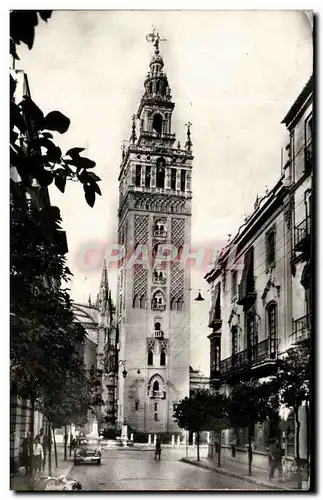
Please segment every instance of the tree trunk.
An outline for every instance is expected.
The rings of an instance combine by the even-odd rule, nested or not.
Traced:
[[[219,432],[218,450],[218,467],[221,467],[221,429]]]
[[[66,436],[68,436],[67,431],[67,425],[65,425],[64,428],[64,461],[67,461],[67,441]]]
[[[53,437],[54,449],[55,463],[55,467],[58,468],[58,463],[57,450],[55,434],[55,430],[53,426],[52,427]]]
[[[200,461],[200,433],[198,430],[196,434],[197,451],[197,461]]]
[[[252,426],[250,424],[248,427],[248,473],[250,477],[252,474],[252,454],[251,437],[251,430]]]
[[[48,475],[51,476],[52,476],[52,455],[51,457],[52,448],[51,443],[52,445],[51,434],[51,424],[49,420],[48,422]]]

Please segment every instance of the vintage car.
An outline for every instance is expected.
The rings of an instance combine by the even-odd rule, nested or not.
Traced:
[[[76,446],[74,452],[74,464],[76,465],[82,463],[95,463],[99,465],[101,464],[101,438],[79,437],[76,441]]]

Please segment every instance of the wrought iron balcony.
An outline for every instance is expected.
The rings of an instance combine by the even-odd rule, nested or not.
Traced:
[[[150,398],[154,398],[165,399],[166,397],[166,392],[164,391],[155,391],[151,390],[150,392],[149,390],[149,396]]]
[[[158,276],[154,276],[153,274],[153,283],[158,284],[166,284],[166,277],[164,276],[160,277]]]
[[[308,215],[306,218],[295,227],[294,236],[294,250],[297,252],[303,252],[307,247],[310,239],[311,229],[311,217]]]
[[[277,360],[278,348],[277,349],[278,342],[271,343],[268,338],[257,344],[235,354],[221,361],[221,378],[223,379],[232,377],[243,372],[247,373],[253,371],[266,364]]]
[[[153,236],[157,238],[165,239],[167,236],[167,232],[165,230],[161,230],[155,229],[153,232]]]
[[[164,311],[166,306],[164,305],[166,304],[161,304],[153,302],[152,305],[152,309],[158,311]]]
[[[252,302],[255,301],[256,297],[255,286],[255,282],[254,278],[248,282],[247,280],[242,281],[239,285],[238,290],[238,299],[237,304],[242,305],[244,305]]]
[[[304,316],[293,321],[293,331],[291,335],[290,336],[293,344],[296,344],[301,343],[309,339],[311,335],[311,316],[312,315],[308,314]]]
[[[163,338],[164,336],[164,332],[161,330],[155,330],[154,333],[154,337],[157,338]]]

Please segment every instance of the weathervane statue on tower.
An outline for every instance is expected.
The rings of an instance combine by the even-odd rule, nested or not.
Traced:
[[[153,25],[153,29],[152,32],[147,35],[146,36],[146,41],[147,41],[155,46],[156,50],[159,50],[159,43],[162,41],[168,41],[164,38],[161,38],[158,32],[156,33],[155,34],[156,29]]]

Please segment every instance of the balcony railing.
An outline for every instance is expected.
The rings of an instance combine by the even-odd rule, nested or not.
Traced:
[[[256,297],[255,286],[255,282],[254,278],[248,282],[249,281],[245,280],[239,284],[238,289],[238,299],[237,303],[240,305],[243,305],[249,302],[250,302],[254,301]]]
[[[154,303],[153,301],[152,305],[152,309],[158,311],[164,311],[166,306],[165,305],[165,304]]]
[[[303,342],[309,339],[310,338],[311,328],[311,315],[309,314],[297,319],[293,321],[293,331],[291,335],[293,345],[294,344],[295,344]]]
[[[245,371],[250,370],[261,364],[276,360],[278,351],[277,346],[277,340],[273,346],[268,338],[257,344],[235,354],[221,361],[221,377],[224,378]]]
[[[163,338],[164,336],[164,332],[160,330],[155,330],[154,333],[154,337],[157,338]]]
[[[166,284],[166,277],[162,276],[162,277],[157,276],[153,276],[153,283],[158,284]]]
[[[306,218],[295,227],[294,238],[294,250],[297,251],[303,251],[305,247],[311,233],[311,218],[312,217],[308,216]]]
[[[167,237],[167,232],[164,230],[157,230],[156,228],[153,232],[153,236],[159,238],[163,238],[163,239]]]
[[[149,390],[149,396],[150,398],[154,398],[165,399],[166,397],[166,392],[164,391],[155,391],[151,390],[150,392]]]

